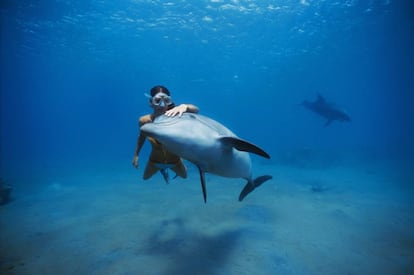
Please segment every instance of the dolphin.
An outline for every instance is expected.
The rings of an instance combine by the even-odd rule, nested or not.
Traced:
[[[325,122],[325,127],[329,126],[332,122],[336,120],[339,121],[351,121],[351,119],[349,115],[342,110],[337,107],[333,104],[328,102],[324,99],[324,97],[319,94],[318,93],[317,99],[313,102],[306,100],[302,102],[302,105],[315,113],[327,119],[326,124]]]
[[[234,178],[243,178],[247,180],[247,183],[242,190],[239,196],[239,201],[242,201],[247,195],[264,182],[273,177],[268,175],[261,176],[253,180],[252,175],[252,166],[249,153],[253,153],[269,159],[270,157],[266,152],[255,145],[239,138],[230,130],[218,122],[208,117],[199,114],[189,113],[185,113],[180,116],[171,116],[162,115],[155,118],[153,122],[144,124],[140,129],[142,133],[157,140],[169,151],[191,162],[198,167],[204,200],[205,204],[207,200],[207,194],[205,182],[205,173],[210,173],[225,177]]]

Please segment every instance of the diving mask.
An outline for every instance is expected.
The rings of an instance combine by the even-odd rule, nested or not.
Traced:
[[[157,93],[154,97],[148,96],[150,95],[144,94],[150,99],[150,103],[155,106],[159,106],[162,107],[170,105],[173,103],[172,98],[168,95],[164,93]]]

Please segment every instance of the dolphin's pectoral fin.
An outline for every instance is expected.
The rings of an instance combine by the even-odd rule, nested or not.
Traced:
[[[332,121],[330,118],[329,120],[327,120],[324,126],[326,127],[330,125]]]
[[[255,145],[241,139],[233,137],[221,137],[220,139],[222,143],[231,146],[240,151],[244,151],[256,154],[266,158],[270,159],[270,156],[263,150]]]
[[[253,181],[248,181],[248,182],[244,187],[239,196],[239,201],[241,201],[250,193],[256,188],[260,186],[261,184],[270,179],[272,179],[272,176],[268,175],[264,175],[257,178]]]
[[[207,194],[205,180],[205,175],[203,171],[202,171],[200,167],[197,166],[199,170],[201,185],[203,194],[204,202],[206,203],[207,198]]]

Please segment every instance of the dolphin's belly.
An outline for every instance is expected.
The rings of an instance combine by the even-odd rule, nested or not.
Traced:
[[[236,178],[242,178],[249,179],[251,176],[251,162],[249,154],[246,152],[242,152],[235,149],[228,150],[230,149],[228,148],[224,150],[222,148],[218,148],[219,151],[210,150],[213,153],[209,159],[204,162],[199,162],[200,158],[199,158],[192,162],[199,166],[203,171],[225,177]]]
[[[235,149],[223,146],[217,139],[207,138],[201,142],[201,138],[195,139],[185,139],[179,142],[176,138],[174,144],[167,144],[168,150],[191,162],[202,169],[202,171],[226,177],[235,178],[250,178],[251,172],[251,160],[249,154],[246,152],[239,151]]]

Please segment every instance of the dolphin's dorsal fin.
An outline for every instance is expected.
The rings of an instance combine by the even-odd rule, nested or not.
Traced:
[[[256,154],[266,158],[270,159],[270,157],[266,152],[255,145],[252,144],[248,142],[235,137],[222,137],[218,139],[224,144],[233,147],[238,150],[240,151],[244,151]]]
[[[326,102],[324,97],[320,94],[318,92],[317,97],[317,102],[320,103],[325,103]]]

